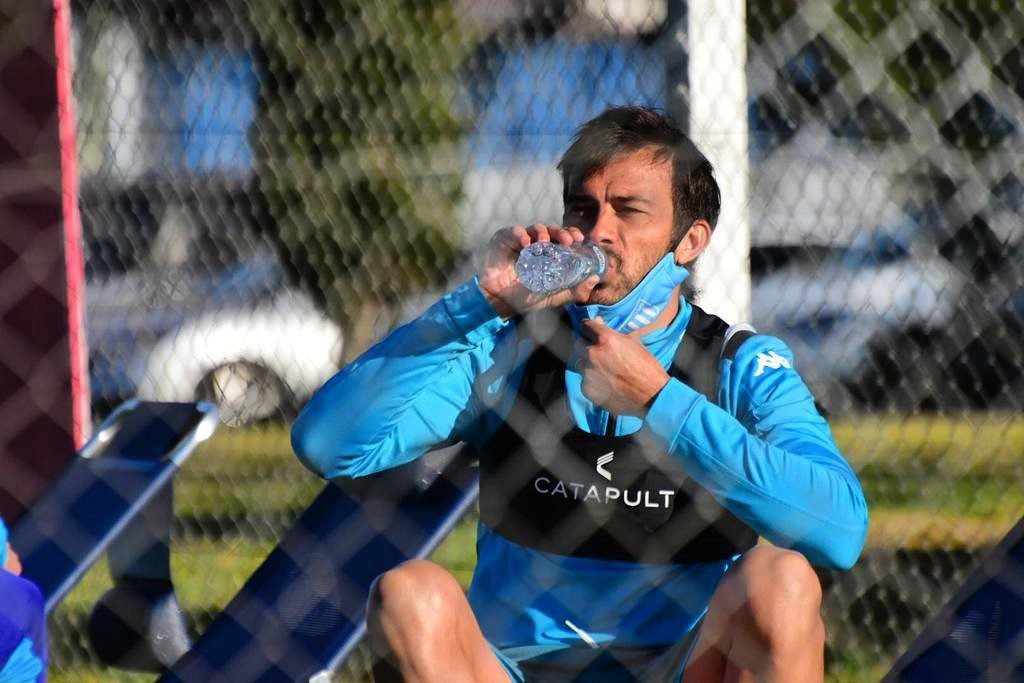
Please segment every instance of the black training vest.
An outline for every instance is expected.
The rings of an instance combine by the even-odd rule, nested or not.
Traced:
[[[567,320],[550,317],[545,322],[529,325],[538,345],[527,360],[518,394],[503,424],[480,449],[480,511],[482,521],[496,532],[521,545],[565,556],[652,563],[697,563],[725,559],[755,545],[757,534],[722,506],[705,490],[688,477],[676,460],[665,453],[644,430],[629,436],[593,435],[575,426],[565,393],[565,369],[572,342]],[[750,332],[737,332],[722,349],[727,323],[695,306],[669,374],[716,401],[719,358],[732,356]],[[613,434],[615,416],[608,432]]]

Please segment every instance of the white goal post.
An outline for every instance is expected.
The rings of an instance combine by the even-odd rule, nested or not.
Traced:
[[[672,90],[688,90],[688,96],[680,97],[678,92],[669,92],[668,102],[680,103],[672,113],[679,121],[688,121],[690,136],[712,162],[722,193],[722,209],[715,235],[708,249],[698,262],[696,284],[700,292],[696,301],[704,308],[733,323],[750,320],[751,286],[749,260],[750,238],[749,204],[750,190],[748,138],[746,57],[747,53],[746,13],[744,0],[688,0],[685,27],[679,19],[668,33],[666,52],[669,74],[683,75],[671,68],[673,59],[680,60],[688,53],[687,83],[669,82]]]

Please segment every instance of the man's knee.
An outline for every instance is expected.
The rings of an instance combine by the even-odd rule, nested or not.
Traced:
[[[748,552],[731,578],[737,583],[729,588],[734,609],[728,621],[735,627],[741,628],[776,654],[784,653],[794,648],[815,647],[824,643],[824,625],[821,617],[822,591],[820,582],[813,568],[801,553],[767,546],[759,546]]]
[[[443,628],[450,617],[453,601],[465,599],[461,587],[450,573],[433,563],[425,560],[413,560],[404,563],[380,576],[376,583],[369,605],[369,619],[381,625],[398,624],[421,631],[433,628]]]

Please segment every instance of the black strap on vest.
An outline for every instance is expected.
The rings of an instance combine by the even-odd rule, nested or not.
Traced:
[[[755,334],[751,330],[745,329],[738,330],[726,339],[730,325],[717,316],[706,312],[698,306],[691,304],[691,317],[686,329],[684,340],[680,345],[668,374],[680,379],[692,388],[706,396],[708,400],[717,403],[717,394],[720,360],[733,358],[744,341]]]

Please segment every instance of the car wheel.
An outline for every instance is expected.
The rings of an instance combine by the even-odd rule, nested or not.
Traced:
[[[197,388],[197,399],[214,402],[219,408],[221,422],[230,426],[239,426],[278,416],[287,405],[289,393],[282,380],[270,369],[255,363],[240,361],[222,365],[209,372]]]

